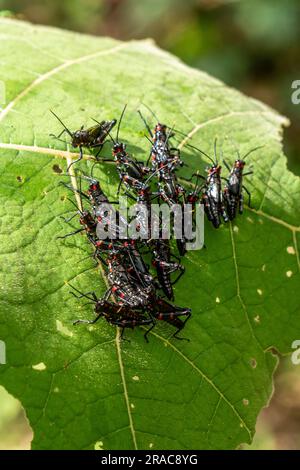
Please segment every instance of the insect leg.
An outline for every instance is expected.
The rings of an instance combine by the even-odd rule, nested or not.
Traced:
[[[186,315],[186,319],[184,321],[184,326],[190,318],[191,316],[191,312],[188,312]]]
[[[59,236],[55,238],[59,239],[64,239],[68,237],[76,234],[85,230],[86,229],[82,228],[80,229],[79,229],[75,231],[70,233],[63,236]]]
[[[95,157],[98,161],[98,156],[100,153],[102,149],[104,144],[100,144],[99,147],[99,149],[97,153],[96,152]]]
[[[78,215],[78,212],[77,212],[70,217],[66,218],[62,216],[60,218],[66,223],[68,223],[74,218]]]
[[[129,342],[131,341],[125,338],[124,337],[125,327],[123,326],[121,330],[120,340],[121,340]]]
[[[170,152],[174,151],[176,152],[176,156],[179,156],[180,154],[181,153],[179,148],[174,147],[170,147]]]
[[[103,257],[98,253],[97,254],[97,249],[94,254],[94,255],[96,259],[101,261],[101,263],[105,266],[107,266],[107,263]]]
[[[155,319],[150,319],[152,320],[152,324],[149,329],[145,332],[144,337],[147,343],[149,343],[148,335],[155,326],[156,324],[154,320]]]
[[[204,176],[198,173],[195,173],[191,176],[194,177],[194,176],[202,179],[206,181],[207,178]]]
[[[174,334],[172,336],[177,339],[180,340],[185,340],[189,342],[190,340],[189,338],[181,337],[178,336],[178,334],[183,328],[184,327],[179,327],[181,328],[178,328]]]
[[[190,318],[191,316],[191,312],[189,312],[186,317],[186,318],[183,323],[183,325],[177,329],[173,335],[176,339],[190,341],[190,339],[189,338],[181,337],[177,336],[180,331],[184,328],[187,322]]]
[[[96,319],[90,320],[82,320],[80,319],[73,321],[73,325],[80,324],[93,324],[97,322],[102,315],[101,313],[99,314],[94,318]]]
[[[59,138],[66,132],[67,132],[66,129],[63,129],[57,137],[55,134],[49,134],[49,136],[55,138],[55,139],[65,143],[67,142]]]
[[[248,205],[251,209],[251,194],[247,188],[243,185],[243,189],[245,190],[248,195]]]
[[[209,197],[208,198],[207,194],[203,194],[203,202],[205,209],[205,211],[209,221],[212,221],[213,219],[213,211],[212,213]]]
[[[107,290],[104,295],[103,298],[104,300],[108,300],[110,296],[112,291],[112,287],[108,289]]]
[[[84,193],[79,190],[74,188],[70,185],[69,185],[66,183],[62,181],[58,184],[62,185],[73,192],[73,193],[77,192],[76,193],[80,194],[80,195],[88,200],[89,200],[88,196]]]
[[[131,341],[125,338],[124,337],[124,332],[127,325],[125,327],[123,321],[117,320],[116,321],[112,320],[109,322],[113,325],[120,327],[121,329],[120,341],[125,341],[129,342]]]
[[[182,269],[178,276],[171,284],[174,285],[177,283],[184,273],[184,269]]]
[[[175,259],[179,264],[181,260],[180,259],[177,255],[173,254],[171,256],[171,260],[172,258]],[[184,269],[183,265],[182,268]]]
[[[69,284],[72,288],[74,290],[79,294],[76,294],[72,291],[70,291],[70,295],[71,293],[75,298],[80,299],[84,297],[92,301],[98,302],[97,301],[97,297],[94,291],[86,292],[88,293],[83,293],[73,286],[74,285]],[[91,294],[92,298],[88,296],[90,296]]]
[[[121,177],[119,184],[118,183],[117,193],[117,197],[119,195],[120,191],[123,181],[123,180]]]
[[[229,219],[224,205],[222,202],[221,207],[221,211],[223,219],[225,223],[228,222]]]
[[[126,191],[124,192],[126,193],[123,193],[131,199],[135,201],[137,201],[137,199],[132,195]]]
[[[239,199],[239,213],[242,214],[243,212],[243,200],[244,202],[243,194],[240,194]]]
[[[79,158],[73,161],[68,165],[67,169],[67,173],[68,173],[71,166],[73,166],[73,165],[81,160],[82,160],[83,156],[83,153],[82,146],[79,146]]]

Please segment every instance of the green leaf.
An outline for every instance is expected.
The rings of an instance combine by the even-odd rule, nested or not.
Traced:
[[[0,113],[1,277],[0,338],[7,343],[7,365],[0,365],[1,384],[22,402],[34,432],[33,449],[230,449],[252,441],[258,412],[268,403],[272,390],[272,377],[277,361],[270,348],[288,354],[300,328],[299,305],[299,179],[286,170],[286,160],[282,153],[281,132],[287,121],[265,105],[243,95],[204,73],[189,68],[148,41],[121,43],[111,39],[90,37],[0,18],[1,52],[1,78],[5,84],[7,102]],[[72,326],[72,319],[93,317],[92,306],[82,305],[69,295],[68,281],[83,290],[95,289],[99,296],[106,289],[101,274],[89,258],[82,261],[91,251],[84,235],[56,240],[69,230],[60,217],[72,209],[67,191],[58,184],[71,157],[66,146],[48,136],[59,132],[61,127],[48,110],[53,109],[72,130],[92,123],[92,119],[118,118],[125,102],[128,106],[120,134],[139,159],[148,158],[149,144],[141,135],[143,125],[135,111],[146,102],[163,121],[180,129],[191,137],[191,143],[212,154],[215,135],[223,142],[224,155],[229,164],[235,159],[235,144],[242,154],[259,145],[265,147],[248,157],[255,174],[245,182],[252,193],[253,209],[249,209],[233,223],[215,230],[209,225],[205,226],[206,249],[188,253],[185,260],[186,274],[176,286],[176,304],[192,307],[193,315],[184,332],[191,343],[171,339],[172,329],[167,325],[157,325],[147,345],[140,330],[126,333],[131,343],[119,342],[115,328],[100,321],[95,327]],[[183,158],[190,165],[180,174],[183,180],[196,169],[203,171],[207,163],[182,143]],[[99,165],[96,171],[110,196],[115,197],[117,179],[112,165]],[[80,168],[88,173],[93,162],[86,160]],[[153,119],[147,111],[147,117],[153,126]]]

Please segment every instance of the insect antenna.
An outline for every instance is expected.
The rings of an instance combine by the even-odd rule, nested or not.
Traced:
[[[236,145],[235,141],[231,138],[230,140],[231,140],[232,145],[233,145],[237,155],[238,159],[241,160],[241,156],[238,148]]]
[[[174,128],[173,130],[177,133],[182,136],[190,139],[191,138],[188,134],[184,133],[183,132],[178,130],[179,129]]]
[[[152,115],[157,121],[157,122],[161,122],[160,121],[156,115],[151,109],[149,106],[144,103],[142,103],[149,111]],[[189,135],[186,134],[173,127],[172,130],[173,131],[174,131],[179,134],[185,137],[188,137],[189,139]]]
[[[128,257],[129,257],[134,270],[136,275],[141,282],[141,277],[138,270],[137,269],[134,263],[132,256],[130,252],[130,249],[128,252]]]
[[[116,138],[117,143],[118,141],[119,134],[120,128],[120,127],[125,111],[127,107],[127,105],[126,103],[122,111],[119,121],[117,131]]]
[[[185,145],[195,150],[196,150],[204,155],[214,164],[215,164],[214,160],[205,152],[198,148],[190,144],[188,144],[186,143]]]
[[[91,174],[91,177],[90,177],[84,174],[76,174],[76,178],[77,178],[80,180],[84,179],[90,182],[94,182],[97,181]],[[64,182],[63,181],[59,183],[59,184],[63,185],[69,189],[72,189],[74,193],[75,192],[79,193],[79,190],[77,190],[74,188],[68,185]],[[84,192],[80,192],[82,196],[87,198],[88,200],[88,196],[85,195]],[[65,175],[60,175],[60,177],[66,177],[70,178],[71,177],[67,174]],[[98,163],[100,162],[95,162],[94,164],[93,162],[93,167]],[[79,171],[75,172],[78,173],[79,173]]]
[[[144,105],[156,120],[158,122],[160,122],[158,118],[151,108],[147,105],[144,103],[142,103],[143,107]]]
[[[83,297],[85,297],[90,300],[94,303],[96,303],[96,300],[90,297],[86,294],[85,294],[80,291],[74,286],[69,283],[68,284],[69,286]],[[73,295],[75,295],[74,292]]]
[[[102,121],[100,122],[94,118],[90,118],[99,125],[102,126],[105,122],[106,121]]]
[[[166,139],[163,150],[164,152],[168,143],[168,141],[174,129],[174,125],[171,129],[170,127],[166,138]]]
[[[242,159],[245,160],[247,156],[251,154],[253,152],[264,147],[264,145],[260,145],[262,146],[258,146],[252,149],[244,155]]]
[[[76,178],[83,179],[89,179],[89,177],[80,169],[75,169]]]
[[[146,107],[152,115],[157,121],[157,122],[161,122],[160,121],[156,115],[149,106],[144,103],[141,104]],[[185,137],[191,138],[190,137],[189,135],[182,132],[175,128],[173,128],[174,131],[179,134]]]
[[[146,120],[142,114],[140,110],[138,110],[138,114],[139,114],[143,122],[151,137],[153,138],[153,134]],[[152,144],[151,140],[146,136],[151,143]]]
[[[164,165],[157,169],[145,180],[144,184],[147,185],[148,181],[156,174],[168,165],[168,163]]]
[[[146,139],[151,143],[152,146],[153,143],[150,138],[146,135],[143,136],[147,138]]]
[[[206,186],[205,183],[201,185],[199,183],[200,175],[198,176],[197,174],[197,181],[195,185],[195,187],[193,193],[195,195],[201,191],[202,191],[202,189]]]
[[[76,209],[82,216],[83,212],[82,211],[72,199],[68,198],[66,199],[73,204],[76,208]]]
[[[62,125],[71,138],[73,137],[72,133],[71,132],[66,126],[60,118],[51,110],[50,111]]]
[[[214,142],[214,150],[215,164],[218,165],[217,152],[217,137],[215,137]]]
[[[220,152],[219,150],[220,156],[220,160],[222,164],[223,162],[223,142],[221,142],[220,147]]]

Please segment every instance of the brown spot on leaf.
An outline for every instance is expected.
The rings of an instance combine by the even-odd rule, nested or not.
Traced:
[[[257,366],[257,362],[255,358],[251,358],[250,360],[250,364],[252,368],[256,368]]]
[[[54,164],[52,168],[55,173],[60,174],[61,174],[63,170],[61,169],[59,165],[55,164]]]

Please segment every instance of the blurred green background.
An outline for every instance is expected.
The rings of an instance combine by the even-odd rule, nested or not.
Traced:
[[[300,78],[300,0],[68,0],[0,0],[0,10],[8,10],[11,15],[34,22],[97,35],[107,35],[120,39],[142,38],[151,37],[163,48],[180,57],[184,62],[204,70],[221,79],[230,85],[270,105],[289,118],[292,124],[285,131],[284,145],[289,168],[300,176],[300,105],[293,105],[291,100],[292,82]],[[276,390],[268,409],[262,411],[258,421],[256,437],[251,448],[268,449],[300,449],[300,366],[293,366],[288,357],[281,361],[276,376]],[[18,449],[29,448],[32,435],[19,403],[0,388],[0,449],[11,448]]]

